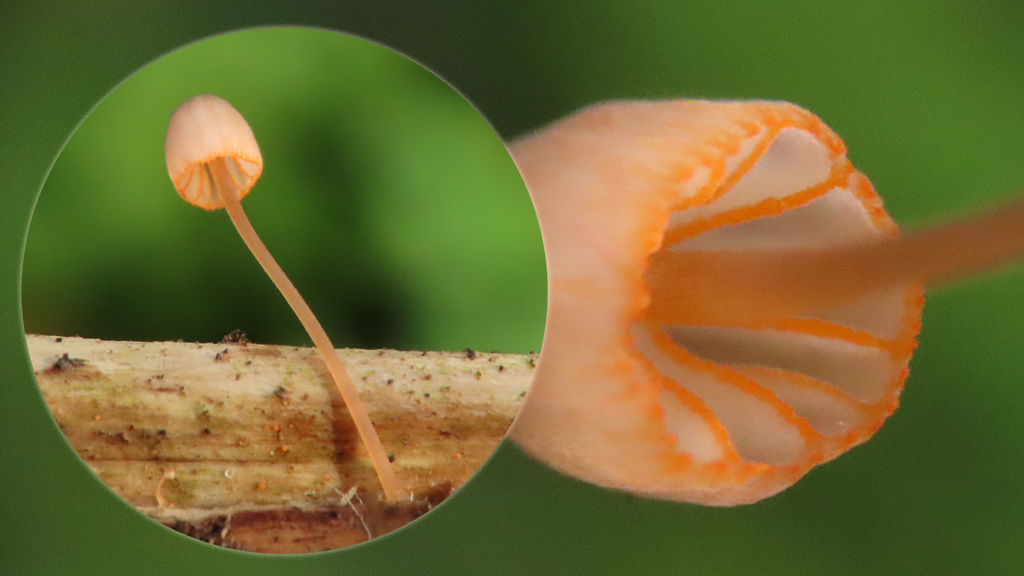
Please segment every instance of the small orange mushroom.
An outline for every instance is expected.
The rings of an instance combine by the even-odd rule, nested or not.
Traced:
[[[995,266],[1024,253],[1024,204],[902,238],[867,179],[848,162],[844,143],[813,114],[785,102],[612,102],[593,106],[509,146],[537,210],[545,247],[549,284],[548,314],[542,352],[532,388],[509,434],[527,453],[562,472],[596,484],[653,497],[719,505],[756,502],[787,488],[816,466],[867,440],[896,409],[918,333],[925,287]]]
[[[366,409],[328,337],[308,306],[259,238],[241,207],[240,200],[249,192],[260,176],[263,165],[261,154],[252,131],[242,116],[227,101],[212,95],[201,95],[189,99],[178,107],[171,116],[165,144],[166,162],[169,175],[179,195],[190,203],[208,210],[224,207],[243,240],[292,308],[321,354],[352,417],[382,485],[387,499],[393,501],[407,497],[407,492],[400,484],[373,426]]]

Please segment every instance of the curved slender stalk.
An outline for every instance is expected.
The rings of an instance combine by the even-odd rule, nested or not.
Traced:
[[[368,452],[388,500],[397,501],[408,497],[408,493],[400,484],[365,407],[342,362],[324,330],[300,294],[271,255],[254,230],[234,192],[235,187],[222,157],[207,164],[211,173],[211,181],[219,194],[232,221],[245,243],[290,305],[321,354],[352,417],[358,432]]]
[[[680,252],[661,250],[651,257],[648,273],[653,302],[645,315],[646,320],[662,324],[700,324],[742,325],[818,312],[848,303],[875,291],[903,284],[920,283],[929,288],[1000,267],[1024,256],[1024,201],[1019,201],[992,209],[983,214],[959,219],[900,237],[852,246],[814,250],[771,251],[765,250],[735,250]]]

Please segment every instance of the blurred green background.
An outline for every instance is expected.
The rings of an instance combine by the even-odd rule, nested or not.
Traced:
[[[243,205],[256,229],[338,346],[416,350],[482,349],[524,353],[541,348],[546,296],[543,248],[529,196],[501,140],[473,107],[438,77],[404,56],[365,40],[320,30],[266,29],[229,34],[194,44],[149,65],[116,89],[92,111],[60,153],[36,206],[27,244],[22,288],[26,331],[33,333],[144,341],[177,340],[213,342],[238,327],[254,342],[309,345],[309,337],[236,233],[225,211],[206,211],[189,205],[175,193],[164,164],[164,140],[171,111],[192,95],[216,93],[241,111],[256,134],[265,162],[263,176]]]
[[[456,2],[436,6],[413,1],[251,3],[212,1],[154,2],[61,5],[22,1],[6,4],[0,22],[0,242],[0,438],[4,438],[0,483],[0,564],[18,574],[139,573],[295,574],[1012,574],[1024,567],[1024,469],[1018,457],[1024,442],[1024,274],[1008,271],[928,297],[923,330],[901,407],[871,442],[816,470],[790,490],[755,506],[715,509],[634,499],[556,476],[505,444],[472,482],[432,513],[395,534],[352,549],[298,558],[265,558],[218,550],[176,536],[136,515],[96,482],[61,439],[31,378],[21,337],[20,256],[33,202],[60,145],[103,95],[135,70],[185,43],[228,30],[275,24],[316,26],[352,32],[396,48],[429,66],[469,98],[506,139],[591,103],[612,98],[769,98],[791,100],[817,113],[846,140],[853,163],[870,177],[897,221],[913,224],[1013,195],[1024,181],[1024,5],[1016,2],[869,1],[853,3],[716,1],[611,3],[570,1]],[[271,240],[273,222],[257,216],[257,201],[271,194],[272,165],[266,140],[241,95],[237,105],[252,121],[268,161],[267,174],[245,204],[279,259],[314,242],[314,238]],[[222,215],[197,213],[158,180],[137,195],[157,195],[186,227],[214,226],[222,250],[238,245]],[[253,326],[269,339],[302,338],[244,308],[228,328]],[[292,196],[309,191],[326,203],[336,182],[294,186],[279,172],[281,191]],[[324,284],[345,291],[340,271],[295,278],[304,293]],[[338,330],[354,339],[366,337],[338,307]],[[64,170],[59,159],[39,201],[40,223],[50,187]],[[346,219],[332,241],[349,244],[354,226]],[[195,250],[177,255],[180,265],[200,266]],[[259,122],[285,123],[283,104]],[[289,218],[328,211],[295,206]],[[241,274],[251,258],[241,253],[231,260]],[[395,340],[417,334],[415,325],[396,329]],[[190,93],[167,98],[163,115]],[[358,239],[369,251],[382,249],[367,236]],[[313,309],[336,307],[332,294]],[[33,296],[23,294],[27,325]],[[121,251],[150,253],[127,243]],[[125,179],[140,168],[121,167]],[[25,261],[26,283],[34,259]]]

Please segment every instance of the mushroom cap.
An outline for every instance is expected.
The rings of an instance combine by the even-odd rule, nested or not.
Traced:
[[[169,175],[179,195],[191,204],[210,210],[223,207],[223,201],[216,192],[209,172],[203,166],[222,157],[236,189],[237,198],[241,200],[257,181],[262,171],[263,163],[260,151],[251,129],[243,117],[226,101],[216,96],[207,94],[193,97],[179,106],[171,115],[165,145],[166,163]]]
[[[589,108],[509,146],[537,210],[548,266],[548,314],[541,355],[532,387],[508,435],[529,454],[559,471],[592,483],[653,497],[716,505],[757,502],[792,485],[813,467],[868,439],[896,408],[919,327],[924,295],[920,284],[899,286],[835,309],[760,326],[665,326],[643,320],[652,297],[645,275],[650,256],[660,250],[759,250],[839,247],[899,233],[867,179],[850,165],[843,142],[813,114],[788,103],[672,101],[664,102],[614,102]]]

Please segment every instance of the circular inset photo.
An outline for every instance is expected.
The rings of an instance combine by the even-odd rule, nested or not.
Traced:
[[[545,261],[538,224],[527,190],[501,139],[461,95],[424,67],[380,45],[340,34],[306,29],[260,29],[215,37],[177,51],[142,69],[100,102],[70,138],[46,181],[29,230],[23,276],[24,321],[35,375],[55,420],[76,452],[103,483],[142,513],[180,532],[213,544],[265,553],[302,553],[340,548],[386,534],[418,518],[446,499],[483,464],[515,418],[532,379],[544,329],[546,304]]]

